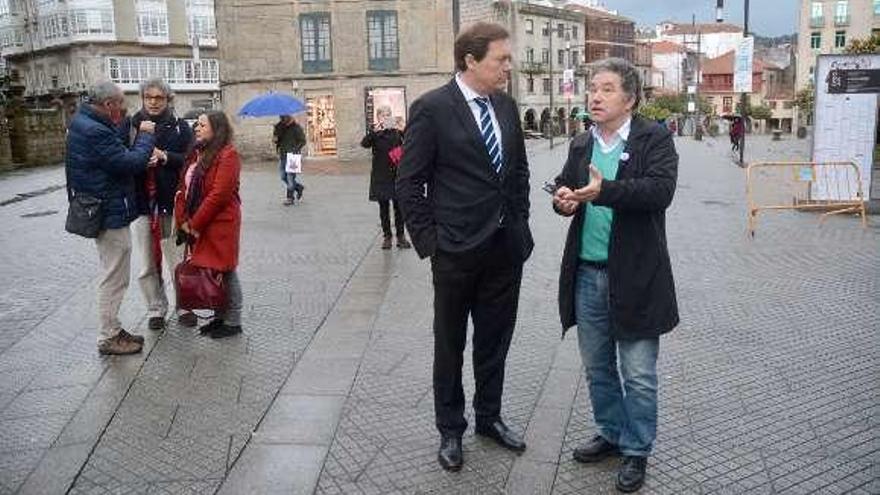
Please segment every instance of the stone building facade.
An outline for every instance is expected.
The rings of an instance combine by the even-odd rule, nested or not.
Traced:
[[[270,90],[293,95],[307,103],[308,111],[298,116],[307,133],[307,154],[312,157],[334,157],[344,160],[368,156],[369,151],[359,146],[368,127],[374,123],[376,110],[379,106],[389,106],[401,126],[405,125],[410,104],[422,94],[449,81],[453,71],[453,17],[452,0],[420,0],[300,1],[271,4],[256,0],[216,0],[217,11],[223,109],[235,120],[237,146],[245,156],[273,157],[275,152],[271,139],[274,118],[241,118],[234,116],[245,102]]]
[[[111,80],[119,84],[127,94],[130,109],[139,107],[138,85],[145,79],[159,77],[166,79],[177,94],[175,107],[180,114],[192,108],[211,108],[219,101],[219,69],[216,53],[217,38],[214,16],[214,0],[0,0],[0,46],[8,68],[25,89],[24,97],[32,106],[45,107],[49,104],[66,105],[71,111],[80,96],[98,80]]]

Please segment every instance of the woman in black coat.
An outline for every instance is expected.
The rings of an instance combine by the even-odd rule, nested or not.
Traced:
[[[392,236],[389,205],[393,207],[394,213],[394,221],[398,248],[406,249],[412,246],[406,238],[403,218],[395,198],[396,164],[393,164],[389,156],[390,150],[403,144],[403,132],[395,127],[395,123],[390,108],[382,107],[377,112],[378,123],[366,135],[361,142],[361,146],[372,149],[373,154],[369,194],[369,200],[379,202],[380,212],[380,219],[384,235],[382,249],[392,249]]]

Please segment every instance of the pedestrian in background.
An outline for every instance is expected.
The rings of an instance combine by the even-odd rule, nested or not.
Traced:
[[[527,448],[521,434],[507,426],[501,414],[506,359],[515,326],[524,263],[530,255],[534,244],[529,226],[529,169],[517,103],[505,93],[512,66],[510,35],[501,25],[479,22],[462,32],[453,44],[457,74],[447,84],[426,93],[412,104],[404,142],[404,149],[397,182],[397,194],[411,238],[420,258],[431,257],[434,292],[434,354],[433,385],[436,426],[441,436],[437,459],[443,470],[458,471],[463,466],[462,437],[467,428],[462,380],[463,354],[467,340],[468,318],[473,320],[473,347],[475,432],[512,451],[521,452]]]
[[[142,266],[138,279],[141,290],[148,309],[148,328],[152,330],[164,329],[169,303],[165,288],[163,274],[163,264],[167,267],[169,275],[173,274],[174,268],[182,259],[182,247],[176,245],[173,233],[173,215],[174,199],[186,155],[193,142],[193,130],[184,119],[176,117],[172,108],[174,93],[163,79],[155,78],[143,82],[140,86],[142,108],[123,124],[123,130],[133,146],[135,135],[132,129],[137,129],[141,122],[148,121],[155,123],[155,144],[148,169],[143,173],[136,176],[136,203],[139,216],[132,225],[136,243],[140,246]],[[197,317],[192,311],[176,310],[178,324],[193,328],[197,323]]]
[[[586,375],[597,435],[573,451],[574,460],[590,464],[611,456],[622,456],[615,486],[622,492],[636,492],[644,482],[648,459],[656,439],[659,336],[672,330],[680,322],[665,231],[665,210],[670,206],[676,186],[678,159],[672,136],[664,127],[633,114],[640,101],[642,92],[640,72],[624,59],[612,58],[595,63],[589,89],[591,113],[597,127],[572,141],[566,163],[555,183],[560,186],[553,197],[553,208],[561,215],[572,217],[564,252],[559,283],[559,306],[563,333],[576,324],[579,348]]]
[[[243,299],[241,287],[237,272],[241,226],[240,175],[241,166],[239,156],[232,143],[233,131],[226,115],[218,111],[211,111],[199,116],[196,128],[196,147],[188,158],[185,173],[176,196],[175,209],[176,226],[184,233],[191,250],[191,261],[193,265],[212,269],[222,273],[227,292],[227,308],[217,312],[211,322],[201,327],[200,332],[214,338],[222,338],[242,333],[241,318]]]
[[[286,198],[283,205],[294,205],[294,198],[301,200],[305,187],[296,180],[296,173],[287,171],[288,154],[301,155],[303,148],[306,144],[305,134],[303,129],[291,114],[279,117],[279,122],[275,124],[273,131],[273,137],[279,157],[279,170],[282,182],[286,189]]]
[[[382,245],[382,249],[392,249],[392,235],[390,215],[390,209],[394,211],[394,223],[398,248],[407,249],[412,246],[406,238],[404,222],[395,194],[395,182],[397,174],[397,165],[389,155],[392,149],[399,147],[403,144],[403,133],[397,126],[390,107],[384,106],[377,109],[377,121],[361,142],[361,147],[372,149],[372,163],[370,179],[369,200],[379,203],[380,220],[384,236]]]
[[[69,124],[66,147],[66,167],[68,194],[85,193],[101,200],[102,226],[96,241],[101,270],[97,293],[99,332],[97,348],[101,354],[130,354],[142,351],[144,337],[131,334],[122,328],[118,313],[130,280],[131,234],[129,226],[138,214],[135,204],[135,176],[144,173],[154,149],[156,124],[148,119],[139,123],[131,148],[127,146],[119,130],[125,116],[125,100],[121,88],[110,82],[101,82],[90,89],[87,102],[81,106]]]

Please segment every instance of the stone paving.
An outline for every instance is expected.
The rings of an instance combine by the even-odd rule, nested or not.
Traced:
[[[571,449],[594,433],[573,332],[562,341],[556,312],[556,280],[566,221],[554,215],[538,185],[556,174],[568,148],[530,141],[533,191],[532,225],[538,245],[525,270],[518,324],[508,361],[503,413],[509,424],[525,432],[530,449],[518,457],[466,432],[464,470],[450,475],[437,467],[431,388],[431,290],[429,265],[410,252],[378,250],[375,205],[366,202],[364,167],[320,169],[322,175],[306,177],[306,202],[290,209],[280,206],[278,180],[266,167],[250,166],[243,179],[245,210],[241,273],[246,304],[244,336],[214,343],[174,324],[161,334],[148,331],[135,280],[123,307],[122,322],[148,339],[143,356],[104,359],[95,352],[94,280],[97,265],[93,244],[63,233],[64,192],[50,190],[64,181],[58,168],[0,176],[0,215],[5,227],[0,257],[6,281],[0,294],[0,493],[550,493],[613,493],[614,461],[584,467],[571,461]],[[821,225],[813,214],[777,213],[760,217],[756,239],[746,237],[743,171],[732,163],[725,140],[676,140],[681,157],[679,188],[668,218],[668,233],[682,316],[681,326],[661,342],[660,430],[644,493],[880,493],[880,231],[877,216],[865,230],[853,218],[833,218]],[[806,157],[808,141],[773,142],[758,136],[747,147],[749,159]],[[473,392],[472,370],[466,358],[466,397]]]

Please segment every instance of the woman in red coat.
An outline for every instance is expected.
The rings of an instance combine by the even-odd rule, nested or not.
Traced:
[[[176,198],[174,212],[178,229],[187,234],[192,245],[192,263],[197,266],[209,268],[223,272],[228,294],[227,308],[216,313],[214,319],[199,330],[203,334],[207,334],[213,338],[221,338],[241,333],[242,292],[236,269],[238,264],[241,223],[241,204],[239,193],[241,164],[237,153],[232,144],[232,128],[225,113],[211,111],[199,116],[195,131],[197,145],[193,153],[189,156]]]

